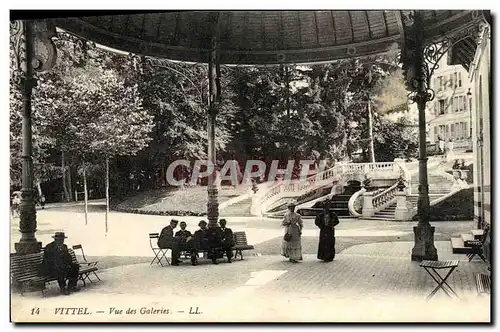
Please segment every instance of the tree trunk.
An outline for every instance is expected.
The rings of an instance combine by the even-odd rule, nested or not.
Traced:
[[[373,116],[371,108],[371,102],[370,95],[368,95],[368,101],[367,105],[368,113],[368,120],[369,140],[369,148],[370,162],[375,163],[374,145],[373,128]]]
[[[41,184],[40,180],[37,179],[36,181],[36,185],[38,193],[38,197],[40,197],[40,199],[42,195]]]
[[[72,177],[71,172],[72,170],[71,165],[68,164],[68,176],[67,178],[68,182],[67,186],[69,195],[69,200],[73,200],[73,194]],[[76,201],[76,196],[75,199]]]
[[[86,170],[86,166],[84,162],[83,163],[83,178],[84,196],[84,203],[85,221],[85,225],[87,225],[88,221],[88,196],[87,187]]]
[[[65,162],[64,151],[62,151],[61,156],[61,161],[62,175],[63,189],[65,198],[68,203],[70,200],[67,187],[66,178],[66,171]]]
[[[106,156],[106,181],[105,185],[106,203],[105,223],[105,232],[107,235],[108,229],[108,223],[109,203],[109,158],[110,157]]]

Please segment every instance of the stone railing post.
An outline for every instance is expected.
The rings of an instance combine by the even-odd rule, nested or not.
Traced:
[[[395,193],[397,203],[395,213],[395,220],[401,221],[404,220],[408,220],[407,196],[407,195],[406,191],[399,191]]]
[[[253,195],[252,193],[252,202],[250,214],[253,216],[262,216],[261,203],[262,197],[258,193],[254,193]]]
[[[363,203],[362,216],[365,217],[369,217],[373,216],[374,212],[373,201],[373,192],[365,192],[363,195]]]

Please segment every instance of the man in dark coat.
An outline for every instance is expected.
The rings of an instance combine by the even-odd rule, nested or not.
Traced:
[[[217,259],[223,257],[223,233],[222,229],[218,226],[214,227],[207,228],[206,236],[209,249],[208,252],[208,258],[212,259],[213,264],[218,264]]]
[[[220,219],[219,223],[222,233],[222,245],[223,249],[225,252],[228,259],[228,263],[232,263],[233,251],[232,249],[235,243],[234,242],[234,238],[233,233],[231,229],[226,227],[227,221],[224,219]]]
[[[192,265],[197,265],[197,255],[198,251],[203,250],[208,250],[209,248],[207,236],[207,232],[208,230],[206,221],[202,220],[201,220],[198,225],[201,228],[195,232],[193,236],[193,251],[191,255],[191,259]]]
[[[44,276],[56,277],[62,294],[66,295],[79,290],[76,286],[77,284],[79,269],[79,265],[72,262],[72,259],[66,244],[64,244],[64,239],[67,238],[63,232],[56,232],[53,237],[54,241],[46,245],[44,251],[42,264],[40,270],[40,274]],[[66,285],[66,279],[69,279],[67,288]]]
[[[174,230],[177,226],[178,225],[178,221],[174,219],[172,219],[169,225],[163,228],[158,239],[157,243],[159,248],[163,249],[173,249],[174,245]],[[172,261],[172,265],[178,265],[177,258],[174,254],[174,251],[172,250],[172,255],[171,257]]]
[[[332,262],[335,256],[335,231],[334,227],[339,224],[339,220],[337,215],[331,210],[331,202],[327,200],[324,206],[323,211],[316,216],[315,223],[318,228],[320,228],[320,232],[318,250],[317,258],[326,262]]]
[[[176,264],[181,262],[179,259],[181,251],[189,251],[191,254],[191,259],[193,263],[193,250],[194,252],[193,243],[193,236],[191,232],[185,229],[187,225],[184,221],[180,223],[181,230],[180,230],[175,233],[174,241],[172,251],[172,257],[175,257]],[[175,260],[172,258],[173,262]]]

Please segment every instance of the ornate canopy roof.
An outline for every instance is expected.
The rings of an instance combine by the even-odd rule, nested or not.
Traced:
[[[403,31],[402,11],[365,10],[367,11],[177,11],[104,16],[62,18],[54,19],[56,26],[78,36],[116,49],[138,54],[192,62],[208,62],[212,37],[216,34],[219,44],[220,64],[252,64],[267,65],[283,63],[313,63],[381,53],[389,50],[402,41]],[[424,22],[424,40],[431,40],[470,24],[480,15],[481,11],[425,10],[421,12]]]

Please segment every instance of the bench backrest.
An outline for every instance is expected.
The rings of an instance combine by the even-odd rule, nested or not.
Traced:
[[[74,251],[76,255],[77,250],[80,250],[81,251],[81,255],[83,259],[84,262],[87,262],[87,259],[84,252],[83,248],[84,247],[80,244],[76,245],[73,245],[72,248]]]
[[[484,231],[483,235],[481,239],[481,243],[484,244],[486,240],[486,239],[488,236],[489,230],[490,232],[490,228],[489,224],[486,224],[485,228],[484,226]]]
[[[25,255],[21,255],[11,254],[10,261],[10,270],[11,276],[13,281],[23,278],[38,276],[40,266],[43,260],[43,248],[42,251],[38,253],[31,254]],[[78,264],[78,261],[75,253],[73,249],[69,248],[68,250],[72,259],[72,262]]]
[[[31,277],[38,276],[40,266],[42,262],[43,258],[43,251],[41,252],[32,254],[24,255],[11,255],[10,260],[10,271],[12,280],[15,281],[21,278]]]
[[[157,241],[158,241],[159,237],[159,233],[149,233],[150,248],[151,247],[153,249],[158,249]],[[154,243],[153,245],[153,240],[156,240]]]
[[[68,250],[72,260],[72,263],[78,264],[78,262],[75,251],[73,249],[69,248],[68,249]]]
[[[246,233],[243,231],[239,231],[233,233],[235,245],[248,245],[247,240]]]

